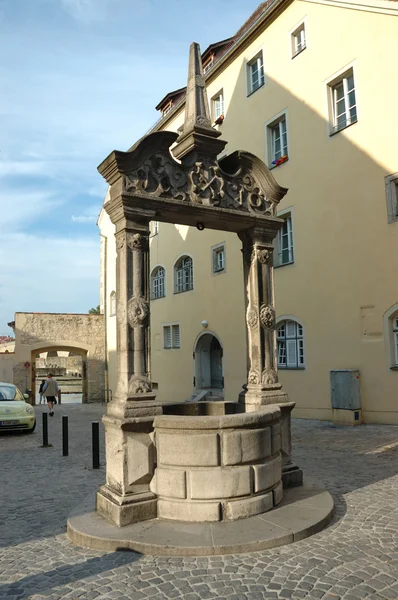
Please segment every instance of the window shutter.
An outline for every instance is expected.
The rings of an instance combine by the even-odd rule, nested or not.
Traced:
[[[172,346],[171,331],[171,327],[169,326],[165,326],[163,327],[164,341],[164,348],[171,348]]]
[[[297,345],[296,340],[287,340],[286,344],[287,358],[287,367],[296,367],[297,365]]]
[[[172,328],[172,347],[175,348],[180,348],[180,329],[179,325],[173,325]]]

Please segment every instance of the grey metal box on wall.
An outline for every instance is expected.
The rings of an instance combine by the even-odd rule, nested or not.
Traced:
[[[330,370],[331,394],[331,400],[332,408],[336,409],[351,410],[357,410],[361,408],[360,381],[359,370],[343,369],[339,370]]]

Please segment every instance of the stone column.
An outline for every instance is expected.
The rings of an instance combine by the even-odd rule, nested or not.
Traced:
[[[302,471],[293,463],[291,455],[291,412],[296,403],[289,402],[288,395],[283,391],[278,379],[276,337],[276,321],[274,295],[273,264],[273,248],[272,239],[267,232],[260,229],[254,228],[241,235],[243,259],[247,334],[247,381],[238,399],[245,404],[247,412],[257,410],[261,405],[276,404],[281,408],[281,439],[283,466],[283,482],[285,487],[302,484]]]
[[[107,415],[103,418],[106,436],[106,484],[97,492],[97,509],[99,513],[119,526],[153,518],[157,516],[157,498],[149,488],[155,466],[155,451],[153,441],[153,421],[156,415],[162,414],[161,404],[157,402],[151,388],[150,373],[149,282],[149,220],[128,221],[124,218],[116,222],[116,235],[117,257],[116,265],[117,373],[117,388],[112,402],[108,404]]]

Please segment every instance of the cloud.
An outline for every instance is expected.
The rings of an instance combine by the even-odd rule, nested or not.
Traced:
[[[78,216],[72,215],[71,219],[73,222],[82,223],[96,222],[97,218],[96,216],[82,215],[76,215]]]

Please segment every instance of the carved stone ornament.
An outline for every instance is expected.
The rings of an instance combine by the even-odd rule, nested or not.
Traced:
[[[216,160],[208,157],[203,157],[190,166],[181,165],[174,160],[169,152],[156,152],[145,160],[142,165],[127,176],[124,181],[125,191],[134,194],[148,194],[152,196],[177,200],[190,204],[200,204],[260,214],[274,214],[276,204],[268,201],[252,173],[242,165],[237,170],[233,175],[225,173]]]
[[[143,394],[151,392],[151,386],[149,381],[148,380],[141,377],[136,377],[138,378],[133,378],[129,383],[129,393],[132,394]]]
[[[274,384],[278,382],[278,377],[276,372],[274,369],[270,369],[262,372],[262,384],[270,385]]]
[[[139,233],[133,233],[135,234],[128,233],[127,236],[127,243],[129,248],[134,251],[135,250],[141,250],[146,249],[147,245],[147,238]]]
[[[269,329],[273,328],[275,324],[275,311],[273,307],[269,305],[268,306],[264,305],[262,305],[260,309],[260,320],[262,327]]]
[[[254,328],[257,326],[258,322],[258,316],[256,311],[252,309],[250,309],[247,313],[247,323],[250,328]]]
[[[259,249],[257,248],[256,252],[256,256],[259,263],[261,264],[265,264],[269,265],[272,264],[273,253],[272,250],[268,249]]]
[[[127,309],[128,321],[131,327],[135,327],[140,326],[144,324],[148,316],[149,312],[149,303],[145,298],[141,297],[132,297],[128,302]]]
[[[259,377],[258,373],[254,371],[250,371],[249,373],[248,380],[248,384],[254,385],[259,384]]]
[[[123,233],[120,235],[116,236],[116,247],[118,252],[119,252],[124,248],[125,244],[125,237]]]

